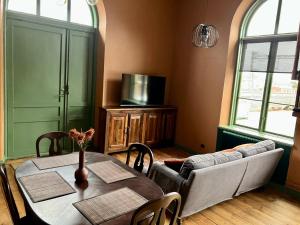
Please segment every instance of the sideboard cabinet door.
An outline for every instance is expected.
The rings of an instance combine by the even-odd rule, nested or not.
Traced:
[[[130,112],[128,115],[128,127],[127,142],[127,146],[129,146],[134,143],[141,143],[142,141],[142,133],[143,117],[143,113],[141,112]]]
[[[112,152],[118,150],[126,149],[127,130],[128,118],[128,114],[126,113],[110,113],[108,114],[109,118],[108,135],[108,148],[109,152]]]
[[[174,145],[174,140],[176,124],[176,110],[167,110],[169,111],[164,111],[162,114],[162,128],[161,141],[164,146]]]
[[[159,143],[160,139],[161,120],[161,113],[158,111],[154,111],[152,112],[148,112],[144,113],[144,143],[147,145],[151,146],[155,146]]]

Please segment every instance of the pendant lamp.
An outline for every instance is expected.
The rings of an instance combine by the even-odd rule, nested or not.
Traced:
[[[215,46],[216,45],[219,38],[219,35],[217,30],[215,26],[211,25],[204,24],[200,24],[196,26],[193,31],[193,38],[192,43],[197,47],[210,48]]]
[[[218,31],[214,25],[206,24],[207,23],[202,23],[195,26],[195,28],[193,30],[193,35],[192,42],[195,47],[209,48],[213,47],[217,44],[219,37]],[[205,18],[206,20],[206,17],[208,9],[208,0],[206,0],[206,4],[204,8]]]

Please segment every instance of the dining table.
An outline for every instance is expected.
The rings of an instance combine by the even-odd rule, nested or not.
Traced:
[[[127,171],[135,175],[134,177],[110,183],[106,182],[94,173],[93,171],[89,170],[87,182],[84,182],[79,184],[75,183],[74,173],[78,167],[78,163],[74,164],[55,167],[40,170],[33,160],[27,160],[16,169],[15,176],[19,189],[24,200],[26,210],[26,214],[30,216],[34,222],[40,225],[44,224],[59,225],[89,225],[92,223],[73,205],[77,202],[106,194],[122,188],[128,188],[132,190],[149,201],[161,198],[164,194],[161,188],[150,179],[143,174],[137,171],[115,158],[109,155],[105,155],[97,152],[85,152],[86,166],[92,165],[93,163],[111,161]],[[37,202],[33,201],[27,190],[22,182],[22,178],[38,174],[46,173],[47,172],[57,172],[74,190],[74,192],[69,194]],[[101,223],[101,225],[129,225],[134,212],[133,210]],[[74,155],[79,153],[70,153]],[[97,211],[97,207],[93,210]],[[65,157],[63,156],[55,156],[58,157]]]

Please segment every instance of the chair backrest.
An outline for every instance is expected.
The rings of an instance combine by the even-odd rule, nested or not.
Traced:
[[[60,140],[65,137],[69,137],[68,133],[64,132],[57,131],[53,132],[50,132],[42,135],[37,138],[36,143],[36,151],[37,157],[41,157],[40,152],[39,144],[40,146],[40,141],[45,138],[49,139],[51,142],[49,148],[49,156],[60,155],[62,154],[62,149],[60,144]],[[72,151],[74,151],[74,146],[72,142]]]
[[[166,195],[160,199],[151,201],[145,204],[136,210],[133,215],[131,222],[131,225],[165,225],[166,215],[166,211],[168,207],[169,207],[171,203],[174,203],[172,210],[173,212],[170,219],[170,225],[175,225],[177,222],[178,215],[180,207],[181,201],[181,196],[177,192],[173,192]]]
[[[144,167],[144,158],[146,154],[148,154],[150,158],[149,166],[147,171],[146,174],[148,176],[153,163],[154,158],[151,149],[147,146],[143,144],[139,143],[134,143],[129,146],[127,153],[127,157],[126,164],[129,165],[131,153],[133,151],[138,151],[138,155],[135,160],[134,165],[134,169],[140,172],[142,172]]]
[[[0,164],[0,172],[1,182],[3,190],[5,197],[9,210],[14,225],[19,225],[20,223],[20,219],[19,215],[11,190],[8,180],[5,164]]]

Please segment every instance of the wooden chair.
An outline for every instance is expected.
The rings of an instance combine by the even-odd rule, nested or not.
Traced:
[[[128,149],[127,154],[126,164],[129,165],[131,154],[131,152],[136,150],[138,151],[138,155],[135,160],[134,165],[134,169],[140,172],[143,172],[144,166],[144,158],[146,154],[148,154],[150,158],[149,166],[146,172],[146,176],[148,176],[153,163],[154,158],[151,149],[147,146],[143,144],[139,143],[134,143],[136,144],[131,144]]]
[[[50,132],[42,135],[37,138],[36,143],[36,151],[37,157],[41,157],[39,145],[41,140],[45,138],[49,139],[51,142],[49,148],[49,156],[60,155],[62,155],[62,149],[60,145],[60,140],[65,137],[69,137],[68,133],[64,132],[56,131],[54,132]],[[72,151],[74,151],[74,145],[72,141]]]
[[[174,225],[177,223],[178,215],[181,203],[181,196],[177,192],[173,192],[166,195],[160,199],[158,200],[151,201],[145,204],[136,210],[133,215],[131,222],[131,225],[165,225],[166,215],[166,211],[172,202],[176,203],[174,205],[173,212],[170,219],[170,225]]]
[[[20,218],[11,190],[9,183],[5,165],[4,164],[0,164],[0,172],[1,182],[4,193],[4,194],[12,220],[14,225],[27,225],[31,224],[28,217],[25,216],[25,217]]]

